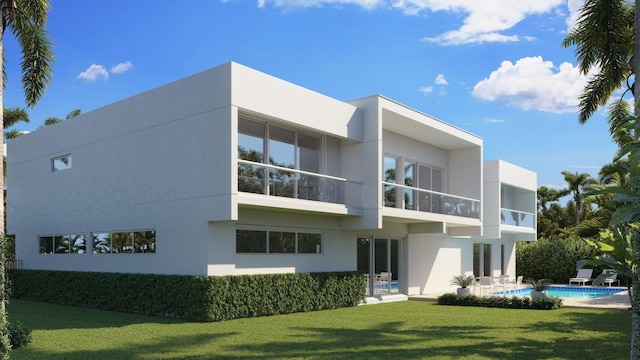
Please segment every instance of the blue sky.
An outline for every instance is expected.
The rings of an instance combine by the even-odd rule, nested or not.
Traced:
[[[47,27],[55,44],[54,80],[39,104],[30,110],[31,124],[19,124],[20,129],[33,131],[49,116],[64,117],[71,109],[79,108],[86,112],[229,61],[234,61],[341,100],[348,100],[380,94],[480,136],[484,139],[484,159],[504,159],[537,172],[539,185],[564,186],[561,171],[586,172],[596,176],[600,166],[610,161],[616,149],[610,138],[603,110],[584,125],[578,124],[576,106],[586,78],[578,73],[573,48],[565,49],[560,45],[581,4],[580,0],[294,0],[199,0],[177,1],[152,0],[74,1],[53,0]],[[19,51],[13,38],[7,33],[5,40],[8,76],[4,98],[5,107],[24,106],[19,66]]]

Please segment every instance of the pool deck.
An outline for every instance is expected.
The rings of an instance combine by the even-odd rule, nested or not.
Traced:
[[[590,308],[609,309],[626,310],[630,308],[630,303],[629,296],[626,289],[621,292],[599,298],[591,299],[583,299],[563,298],[563,307]],[[409,296],[409,300],[436,301],[438,296],[442,295],[444,293],[434,293],[430,294],[416,295]],[[567,285],[559,285],[563,287]],[[584,286],[587,288],[592,286]]]

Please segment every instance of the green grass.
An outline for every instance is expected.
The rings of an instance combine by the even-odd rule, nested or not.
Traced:
[[[235,320],[215,323],[196,323],[12,299],[8,308],[10,320],[18,320],[33,330],[33,342],[26,347],[14,350],[11,359],[305,359],[580,359],[628,359],[630,336],[630,312],[621,310],[593,310],[564,308],[554,311],[501,309],[443,306],[428,302],[412,301],[314,312]]]

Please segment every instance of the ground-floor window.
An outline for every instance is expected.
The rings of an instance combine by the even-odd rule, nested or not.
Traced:
[[[322,233],[269,230],[236,229],[236,253],[243,254],[322,254]]]
[[[39,254],[84,254],[86,250],[85,234],[75,234],[73,235],[65,235],[43,236],[39,237]]]
[[[156,235],[155,230],[141,230],[138,231],[92,233],[91,237],[93,248],[93,254],[134,253],[156,253]],[[84,254],[90,252],[87,248],[87,240],[84,234],[75,234],[71,235],[64,235],[42,236],[38,237],[40,254]]]
[[[155,231],[151,230],[145,231],[130,231],[122,232],[100,233],[93,233],[93,254],[108,254],[147,253],[156,253],[156,236]]]

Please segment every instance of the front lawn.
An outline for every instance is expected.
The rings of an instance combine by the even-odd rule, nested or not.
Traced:
[[[26,347],[12,351],[11,359],[275,359],[565,359],[628,359],[630,336],[630,312],[618,310],[595,310],[563,308],[549,311],[443,306],[428,302],[413,301],[266,317],[242,319],[213,323],[197,323],[12,299],[8,308],[10,319],[19,321],[33,330],[33,342]]]

